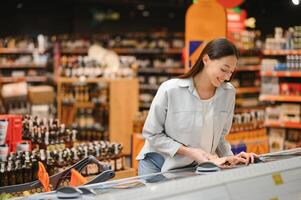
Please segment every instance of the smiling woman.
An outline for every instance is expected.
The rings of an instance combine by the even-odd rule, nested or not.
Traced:
[[[146,140],[145,144],[137,158],[139,161],[138,173],[141,175],[162,171],[163,172],[171,169],[188,166],[199,163],[210,161],[222,167],[225,165],[235,165],[239,163],[246,163],[252,162],[257,155],[244,153],[234,156],[231,151],[231,147],[225,138],[231,128],[235,101],[235,89],[229,81],[236,68],[238,57],[238,52],[235,46],[225,38],[219,38],[208,43],[204,49],[193,67],[185,74],[176,79],[172,79],[165,82],[161,85],[153,101],[143,129],[142,133]]]

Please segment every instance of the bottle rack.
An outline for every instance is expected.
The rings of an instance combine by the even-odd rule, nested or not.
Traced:
[[[126,79],[128,78],[118,79],[90,78],[80,79],[82,78],[71,78],[61,77],[58,79],[57,90],[58,94],[57,98],[58,112],[58,117],[60,121],[68,126],[72,126],[72,122],[77,122],[73,128],[76,128],[79,132],[79,137],[83,137],[80,139],[88,140],[96,137],[102,139],[106,139],[120,143],[124,146],[123,154],[130,155],[130,150],[131,142],[130,140],[132,132],[132,120],[138,110],[138,79]],[[97,133],[98,133],[102,133],[100,137]],[[96,133],[91,133],[95,130]]]

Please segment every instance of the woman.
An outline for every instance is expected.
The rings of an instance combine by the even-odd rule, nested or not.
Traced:
[[[254,161],[255,154],[241,153],[235,156],[232,154],[230,144],[225,140],[225,136],[229,131],[231,127],[235,103],[235,88],[228,82],[236,68],[239,53],[235,46],[227,40],[222,38],[213,40],[206,45],[196,63],[187,73],[176,79],[172,79],[165,82],[159,88],[150,108],[142,133],[146,140],[143,148],[137,157],[139,161],[138,174],[143,175],[172,169],[190,165],[195,162],[199,163],[207,161],[211,161],[221,166],[226,165],[235,165],[239,163],[247,164]]]

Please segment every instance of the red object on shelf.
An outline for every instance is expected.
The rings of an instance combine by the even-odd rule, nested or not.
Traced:
[[[14,143],[21,141],[22,141],[22,116],[20,115],[13,115],[7,114],[9,115],[0,115],[0,120],[3,120],[8,121],[8,124],[6,138],[5,143],[9,145],[10,151],[14,151],[13,150]]]
[[[233,8],[238,6],[244,1],[242,0],[218,0],[219,3],[226,8]]]
[[[280,86],[280,93],[281,95],[296,96],[300,96],[301,94],[301,84],[299,83],[281,83]]]

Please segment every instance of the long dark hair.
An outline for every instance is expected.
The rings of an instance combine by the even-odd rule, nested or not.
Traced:
[[[227,56],[235,55],[238,60],[239,56],[239,52],[234,44],[224,38],[219,38],[211,41],[205,46],[193,67],[186,73],[178,77],[183,79],[186,78],[193,77],[201,71],[202,71],[204,67],[203,58],[206,54],[208,55],[210,59],[218,59]]]

